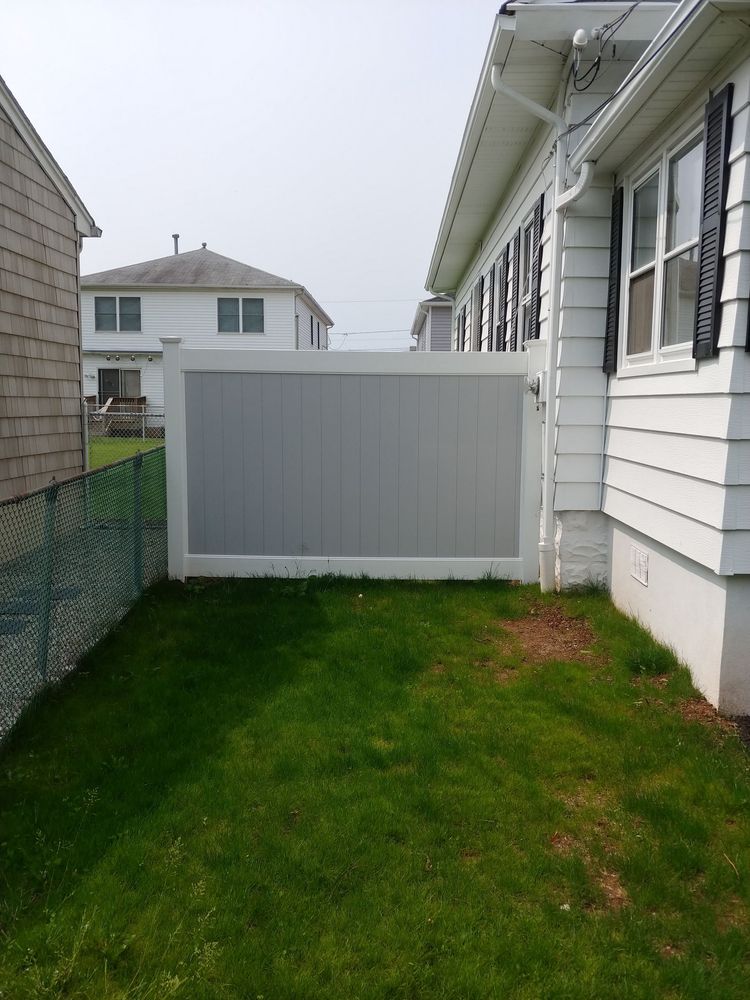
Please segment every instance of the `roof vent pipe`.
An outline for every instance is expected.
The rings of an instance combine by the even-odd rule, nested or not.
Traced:
[[[179,232],[172,235],[174,243],[174,254],[177,255],[179,254],[178,244],[179,240]]]

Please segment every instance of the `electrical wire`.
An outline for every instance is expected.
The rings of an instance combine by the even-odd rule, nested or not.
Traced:
[[[616,90],[579,122],[572,125],[560,134],[559,138],[569,135],[578,129],[585,126],[603,110],[633,82],[651,63],[691,18],[694,11],[690,13],[679,21],[644,63],[637,68],[632,74],[628,76]]]
[[[589,89],[598,77],[601,68],[603,51],[608,42],[612,39],[634,11],[643,0],[635,0],[632,6],[613,21],[603,26],[598,39],[599,45],[597,56],[587,71],[581,75],[578,74],[581,58],[580,52],[576,51],[573,66],[573,86],[577,92],[582,93]],[[579,85],[585,82],[585,86]]]

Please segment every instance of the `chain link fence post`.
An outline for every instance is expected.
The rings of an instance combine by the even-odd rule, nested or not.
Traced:
[[[143,539],[144,529],[142,499],[142,477],[143,453],[137,453],[133,460],[133,578],[136,597],[141,594],[143,587]]]
[[[59,487],[57,483],[53,483],[48,489],[45,496],[44,523],[41,557],[41,576],[37,603],[37,668],[42,679],[46,680],[47,675],[50,623],[53,599],[55,520],[57,498]]]

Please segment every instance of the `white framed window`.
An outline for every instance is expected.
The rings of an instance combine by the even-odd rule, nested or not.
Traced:
[[[94,296],[94,306],[95,332],[141,332],[141,298],[134,296]]]
[[[623,249],[623,288],[621,298],[623,340],[621,366],[625,369],[691,360],[697,286],[698,250],[704,153],[703,130],[695,128],[679,141],[668,145],[626,184],[625,239]]]
[[[217,301],[217,325],[219,333],[264,333],[264,300],[259,298],[219,297]]]

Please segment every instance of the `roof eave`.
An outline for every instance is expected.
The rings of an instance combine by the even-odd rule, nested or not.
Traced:
[[[76,230],[82,237],[100,237],[102,233],[66,175],[50,151],[41,138],[1,76],[0,77],[0,102],[13,126],[26,144],[33,152],[59,193],[74,213]]]
[[[428,273],[425,287],[430,291],[438,294],[455,289],[435,289],[435,282],[442,258],[457,211],[466,176],[481,138],[484,116],[480,113],[486,100],[492,96],[491,73],[493,64],[504,64],[510,50],[515,26],[515,17],[500,13],[496,17],[462,140]]]
[[[321,317],[328,329],[335,325],[332,319],[323,308],[304,286],[298,286],[297,291],[307,303],[309,307],[310,305]]]
[[[597,161],[630,120],[637,114],[642,106],[656,91],[685,55],[701,38],[714,21],[722,14],[717,5],[701,0],[686,0],[675,8],[675,12],[637,62],[619,94],[598,116],[587,133],[570,157],[571,168],[577,172],[585,161]],[[735,4],[730,0],[719,5],[723,8],[737,9],[750,6],[745,1]]]

